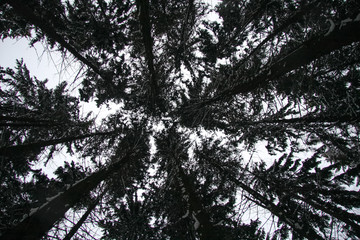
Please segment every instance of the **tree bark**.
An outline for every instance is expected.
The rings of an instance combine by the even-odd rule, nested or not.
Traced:
[[[44,119],[39,119],[28,117],[17,117],[10,116],[0,115],[0,121],[17,121],[26,122],[37,123],[41,122],[42,123],[46,123],[51,124],[49,123],[56,124],[60,124],[60,122],[52,121],[54,120]]]
[[[352,22],[341,28],[338,27],[329,34],[330,35],[317,37],[305,42],[299,47],[285,56],[281,58],[270,67],[269,71],[256,77],[248,83],[236,85],[230,92],[233,95],[241,93],[246,93],[254,90],[258,88],[272,80],[309,63],[344,46],[360,41],[360,34],[358,34],[360,30],[360,21],[358,22]]]
[[[225,90],[212,98],[196,103],[200,106],[206,106],[218,101],[228,99],[238,94],[245,94],[266,86],[269,82],[290,72],[313,61],[314,60],[350,44],[360,41],[360,21],[352,21],[341,27],[337,26],[331,33],[313,38],[305,42],[295,50],[277,60],[269,69],[247,80],[247,82],[238,84],[230,89]]]
[[[356,116],[344,115],[343,116],[339,115],[340,116],[307,116],[295,118],[283,119],[265,119],[257,121],[244,121],[234,122],[242,126],[255,126],[261,124],[315,124],[320,123],[322,124],[327,123],[331,124],[338,123],[343,123],[358,122],[360,118],[360,117]]]
[[[182,183],[186,193],[189,197],[190,212],[192,211],[194,215],[199,222],[200,223],[199,230],[201,236],[200,240],[211,240],[216,238],[213,233],[213,224],[211,223],[209,214],[205,211],[201,203],[201,202],[196,193],[193,184],[189,181],[188,177],[183,171],[180,165],[178,167],[178,172]]]
[[[153,39],[151,35],[151,25],[149,13],[149,4],[148,0],[138,0],[136,1],[139,17],[140,26],[145,50],[145,56],[150,74],[151,76],[155,75],[154,65],[153,44]],[[152,82],[155,79],[151,78]]]
[[[165,110],[160,102],[159,97],[159,88],[157,80],[157,76],[154,65],[153,43],[153,39],[151,33],[151,25],[149,7],[149,0],[137,0],[136,5],[138,10],[140,26],[143,39],[144,49],[145,47],[145,57],[150,76],[150,80],[149,83],[151,91],[150,98],[150,107],[154,112],[156,104],[164,112]]]
[[[67,211],[77,203],[83,196],[87,194],[99,184],[111,176],[115,172],[121,169],[122,165],[130,161],[131,159],[131,154],[127,153],[122,159],[96,172],[73,185],[64,192],[61,192],[39,208],[14,227],[5,232],[0,238],[0,240],[18,239],[20,240],[41,239],[53,226],[58,220],[62,219]]]

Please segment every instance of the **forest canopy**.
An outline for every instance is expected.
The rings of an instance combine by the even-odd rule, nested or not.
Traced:
[[[60,83],[52,89],[47,86],[48,79],[36,79],[36,73],[30,72],[22,59],[18,59],[14,68],[0,67],[0,239],[198,239],[202,240],[235,239],[273,240],[278,239],[360,239],[360,196],[359,192],[360,152],[360,2],[356,0],[224,0],[212,5],[210,0],[5,0],[0,2],[0,39],[27,39],[30,47],[39,42],[80,66],[76,77]],[[84,114],[81,109],[83,102],[96,102],[97,106],[116,106],[116,110],[100,121],[90,113]],[[63,151],[71,157],[57,168],[51,178],[45,171],[47,164],[55,161]],[[79,86],[74,93],[68,86],[75,83]]]

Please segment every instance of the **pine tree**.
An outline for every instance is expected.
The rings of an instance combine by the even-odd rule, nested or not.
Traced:
[[[140,0],[132,1],[78,0],[72,1],[8,0],[0,3],[0,38],[28,38],[30,45],[41,41],[51,49],[73,58],[83,67],[79,94],[69,95],[66,82],[48,90],[46,83],[31,76],[24,63],[19,60],[15,69],[0,69],[1,180],[2,184],[0,227],[2,238],[44,238],[58,225],[67,239],[88,234],[80,228],[87,218],[95,227],[103,229],[103,239],[305,239],[355,239],[360,237],[359,195],[357,191],[359,164],[359,78],[360,4],[355,0],[343,1],[251,0],[247,1],[223,0],[214,8],[201,0]],[[77,163],[66,163],[55,171],[57,179],[50,179],[39,169],[32,169],[33,163],[54,161],[54,154],[64,148],[77,156]],[[88,117],[80,118],[80,101],[95,101],[99,107],[111,103],[118,104],[120,110],[108,116],[99,124]],[[267,212],[276,223],[276,228],[266,232],[264,219],[254,217],[245,223],[244,209],[252,205]],[[77,219],[72,219],[70,227],[66,225],[68,211],[84,213]],[[244,157],[258,151],[262,146],[268,151],[256,159]],[[209,14],[218,15],[218,20],[209,19]],[[79,162],[86,162],[90,168],[82,168]]]

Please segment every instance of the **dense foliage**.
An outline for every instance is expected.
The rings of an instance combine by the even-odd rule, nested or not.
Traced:
[[[193,0],[73,0],[9,0],[0,2],[0,38],[27,38],[30,45],[41,42],[66,57],[72,57],[80,64],[78,93],[69,92],[65,81],[53,89],[46,88],[46,82],[33,77],[22,60],[18,60],[15,69],[0,67],[0,161],[0,191],[0,239],[203,239],[360,239],[359,191],[360,149],[359,129],[360,106],[360,3],[356,0],[272,0],[222,0],[214,8],[207,1]],[[117,106],[117,111],[103,119],[101,123],[81,113],[81,102],[95,101],[98,106],[108,105]],[[63,150],[73,156],[54,172],[56,178],[50,178],[45,171],[47,163],[57,161],[56,155]]]

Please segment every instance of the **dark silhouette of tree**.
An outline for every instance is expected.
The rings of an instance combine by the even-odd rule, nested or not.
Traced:
[[[65,237],[64,240],[70,240],[76,233],[79,229],[84,223],[88,217],[94,209],[99,203],[100,198],[99,200],[98,198],[95,202],[90,205],[86,211],[81,217],[79,221],[73,226],[69,232]]]
[[[117,154],[111,165],[102,168],[88,176],[84,177],[65,189],[64,192],[60,192],[56,195],[52,197],[45,203],[32,212],[13,228],[6,232],[0,236],[3,239],[7,239],[12,238],[16,239],[21,238],[27,239],[34,238],[39,238],[47,233],[55,223],[57,221],[64,216],[65,212],[79,202],[82,198],[103,181],[110,177],[114,173],[123,167],[130,164],[132,160],[136,161],[142,153],[138,154],[136,153],[141,149],[146,151],[147,150],[140,146],[142,137],[138,135],[139,139],[133,139],[130,134],[122,139],[123,143],[119,143],[118,147],[122,149],[122,156]],[[131,169],[128,165],[126,169]],[[66,181],[63,182],[66,187]],[[137,147],[137,149],[133,149],[133,147]],[[131,145],[136,142],[136,145]],[[57,171],[60,173],[61,169]]]
[[[71,57],[81,65],[79,94],[69,93],[65,82],[52,89],[46,88],[46,82],[31,76],[23,61],[18,61],[15,69],[0,69],[0,159],[1,201],[0,231],[2,239],[45,238],[55,231],[62,231],[58,238],[94,237],[82,227],[87,222],[103,230],[103,239],[354,239],[360,238],[358,178],[359,167],[360,57],[360,4],[355,0],[342,1],[252,0],[247,1],[223,0],[214,8],[201,0],[139,0],[133,1],[77,0],[73,1],[7,0],[0,3],[0,38],[27,38],[31,46],[40,41],[64,56]],[[95,101],[99,107],[113,102],[120,108],[99,123],[87,116],[81,118],[80,101]],[[76,158],[76,162],[60,164],[55,173],[56,179],[49,178],[41,169],[35,169],[32,164],[56,162],[55,153],[65,150]],[[271,215],[276,229],[267,227],[265,220],[254,216],[246,222],[243,214],[253,212],[250,205]],[[66,214],[70,212],[82,213],[81,217],[69,219]],[[213,20],[209,15],[216,15],[219,19]],[[267,153],[259,153],[263,147]]]

